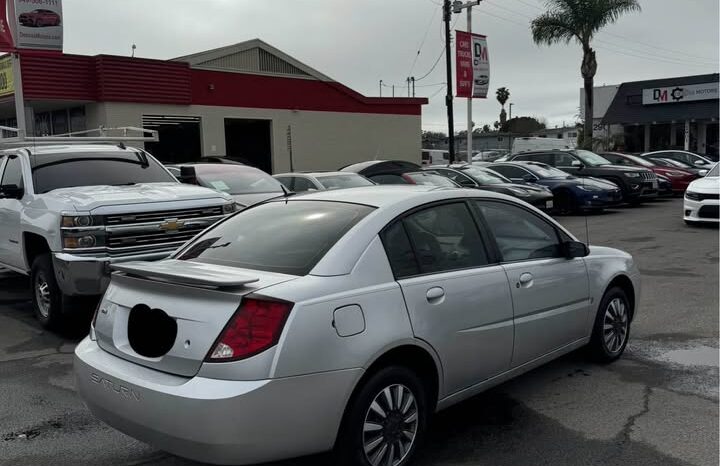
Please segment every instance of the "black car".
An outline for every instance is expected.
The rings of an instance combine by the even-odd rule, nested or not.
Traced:
[[[495,171],[517,183],[534,183],[548,187],[553,192],[555,209],[560,212],[569,212],[593,210],[600,210],[617,204],[622,201],[622,195],[617,185],[608,181],[599,179],[575,177],[563,171],[538,162],[495,162],[484,166],[488,169]]]
[[[574,176],[602,178],[611,181],[620,187],[625,202],[636,203],[646,199],[656,198],[658,194],[658,183],[656,175],[651,171],[645,168],[613,165],[606,159],[592,152],[584,150],[554,150],[550,151],[524,152],[508,157],[513,161],[532,161],[544,163],[557,168]]]
[[[471,164],[455,164],[447,166],[432,166],[424,169],[445,176],[463,187],[487,190],[513,196],[546,211],[553,208],[553,194],[549,189],[543,186],[528,184],[517,184],[497,173]]]

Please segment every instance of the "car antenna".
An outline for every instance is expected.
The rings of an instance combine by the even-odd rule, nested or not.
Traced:
[[[291,195],[291,192],[287,190],[287,188],[283,185],[285,184],[280,183],[282,191],[283,191],[285,200],[287,204],[288,197]]]

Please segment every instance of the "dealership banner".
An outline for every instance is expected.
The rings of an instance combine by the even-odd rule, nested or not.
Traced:
[[[643,89],[643,100],[643,105],[656,104],[674,103],[692,101],[719,99],[719,82],[708,83],[667,87],[648,89]]]
[[[456,31],[456,88],[458,97],[486,98],[488,93],[490,80],[488,50],[486,36],[476,34],[472,34],[462,31]]]
[[[63,51],[62,0],[14,0],[12,4],[12,23],[14,27],[15,44],[17,48],[41,49]]]
[[[13,66],[13,58],[10,54],[0,58],[0,97],[14,94]]]
[[[7,0],[0,0],[0,51],[4,52],[13,51],[14,49],[14,44],[11,27],[8,23],[8,9]]]

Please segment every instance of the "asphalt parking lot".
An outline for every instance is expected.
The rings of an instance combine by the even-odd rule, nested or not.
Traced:
[[[718,228],[686,227],[681,218],[681,199],[671,199],[586,217],[591,243],[623,249],[634,255],[643,274],[643,295],[626,354],[620,361],[606,367],[588,363],[581,353],[573,353],[438,415],[416,465],[698,465],[718,465]],[[182,465],[197,464],[163,453],[117,432],[94,419],[75,393],[72,372],[72,351],[82,332],[68,332],[62,335],[43,332],[34,320],[24,278],[0,271],[0,465]],[[586,237],[586,219],[579,215],[559,219],[583,241]],[[330,463],[324,456],[282,463],[282,466],[306,466]]]

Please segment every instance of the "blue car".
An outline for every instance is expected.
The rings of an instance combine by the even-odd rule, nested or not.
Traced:
[[[514,182],[539,184],[547,187],[553,192],[555,210],[561,213],[567,213],[591,210],[599,210],[619,204],[622,200],[622,193],[619,187],[608,180],[586,177],[578,178],[541,162],[498,162],[489,164],[483,167],[500,173]]]

